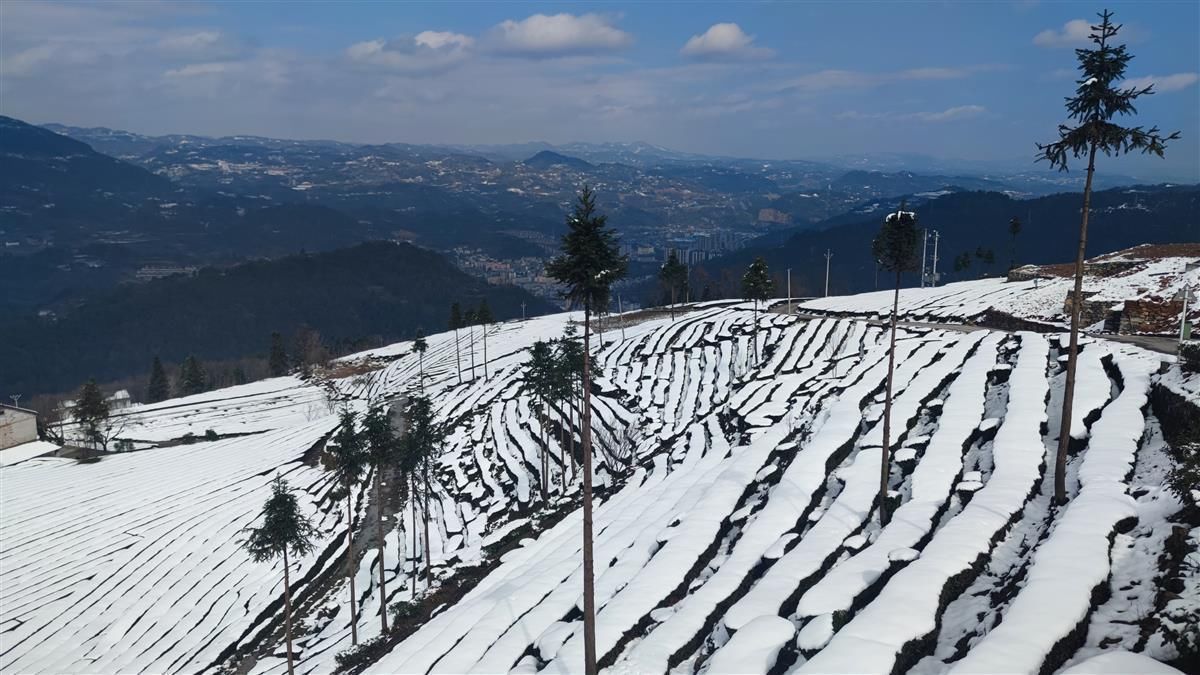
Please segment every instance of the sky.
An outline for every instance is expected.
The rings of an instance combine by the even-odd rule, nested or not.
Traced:
[[[1066,2],[571,2],[311,3],[239,2],[31,3],[0,1],[0,113],[37,123],[103,126],[150,134],[256,135],[375,143],[496,144],[535,141],[644,141],[688,152],[772,159],[817,159],[879,153],[907,153],[984,162],[1032,163],[1036,143],[1054,140],[1077,75],[1074,48],[1087,45],[1088,24],[1102,4]],[[1154,83],[1158,93],[1140,100],[1135,123],[1184,133],[1164,158],[1103,159],[1102,169],[1137,176],[1200,182],[1200,1],[1176,2],[1109,2],[1134,57],[1127,74],[1132,84]]]

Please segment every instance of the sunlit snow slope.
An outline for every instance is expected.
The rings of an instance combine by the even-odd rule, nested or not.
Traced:
[[[1158,635],[1143,636],[1137,623],[1155,607],[1157,563],[1179,504],[1161,485],[1171,460],[1146,402],[1161,356],[1096,340],[1084,348],[1067,480],[1072,498],[1065,508],[1049,504],[1062,379],[1056,338],[1036,334],[902,329],[899,335],[890,447],[882,448],[882,393],[887,371],[886,332],[857,319],[804,320],[740,305],[714,304],[606,330],[594,354],[601,371],[593,397],[599,503],[595,514],[598,657],[611,672],[1030,672],[1067,666],[1104,652],[1135,651],[1163,660],[1175,656]],[[315,551],[291,570],[304,616],[298,637],[298,672],[332,673],[336,654],[350,646],[348,587],[336,576],[343,567],[345,502],[332,500],[330,479],[315,459],[343,404],[358,408],[417,387],[418,360],[404,343],[347,359],[381,368],[321,384],[282,378],[133,410],[121,435],[150,445],[211,429],[228,438],[110,455],[94,465],[41,457],[1,468],[3,525],[0,543],[0,670],[7,672],[216,672],[238,665],[251,672],[286,672],[278,629],[282,590],[278,565],[252,563],[239,547],[240,530],[253,522],[276,472],[292,481],[322,534]],[[460,384],[453,333],[432,336],[424,361],[426,387],[451,431],[435,477],[431,550],[432,582],[417,581],[417,598],[461,582],[458,571],[487,559],[490,545],[553,510],[568,511],[495,561],[495,568],[411,634],[393,640],[367,672],[582,672],[579,482],[568,453],[578,449],[578,414],[568,404],[553,407],[545,434],[523,365],[532,342],[557,337],[577,313],[495,325],[488,336],[486,378],[480,335],[460,331]],[[412,546],[413,512],[390,507],[385,561],[390,603],[411,598],[409,566],[424,559]],[[358,551],[359,641],[379,636],[378,563],[374,545]],[[891,521],[880,530],[876,505],[883,451],[890,455]],[[353,502],[357,537],[373,530],[373,495],[365,481]],[[549,506],[540,496],[542,437],[550,455]]]

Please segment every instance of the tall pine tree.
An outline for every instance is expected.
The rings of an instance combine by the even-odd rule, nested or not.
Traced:
[[[757,257],[748,268],[742,279],[742,295],[744,299],[754,301],[754,317],[752,350],[755,361],[759,359],[757,338],[758,328],[757,314],[759,302],[767,300],[774,291],[774,283],[769,273],[765,260],[761,257]]]
[[[383,488],[383,476],[385,471],[393,467],[398,459],[396,435],[386,410],[383,405],[372,405],[363,419],[362,436],[365,444],[366,456],[374,474],[375,496],[376,535],[379,565],[380,613],[383,635],[388,633],[387,608],[385,542],[385,533],[383,525],[383,514],[385,507]]]
[[[180,397],[201,393],[207,390],[207,377],[199,360],[193,355],[188,355],[182,365],[177,385]]]
[[[481,326],[483,335],[483,366],[485,379],[488,375],[487,337],[490,326],[495,320],[485,299],[481,301],[474,316],[477,323]]]
[[[357,600],[355,586],[356,571],[353,538],[353,488],[362,475],[367,461],[363,437],[355,430],[356,416],[353,411],[346,409],[341,412],[339,428],[333,439],[334,443],[330,451],[333,472],[337,483],[345,499],[346,505],[346,536],[347,540],[346,569],[350,593],[351,625],[352,643],[357,645]]]
[[[1099,151],[1108,156],[1137,152],[1163,157],[1167,142],[1180,138],[1179,132],[1164,136],[1157,127],[1123,127],[1111,121],[1116,117],[1136,115],[1135,99],[1153,93],[1153,86],[1120,88],[1129,61],[1133,58],[1124,45],[1111,44],[1122,26],[1112,23],[1112,13],[1106,10],[1100,14],[1101,24],[1091,26],[1093,48],[1075,50],[1080,74],[1074,96],[1066,98],[1067,115],[1076,125],[1059,124],[1058,140],[1038,147],[1037,159],[1066,172],[1070,158],[1088,157],[1078,246],[1076,252],[1070,338],[1062,412],[1055,468],[1055,500],[1059,505],[1066,502],[1066,466],[1076,375],[1084,261],[1086,256],[1087,232],[1096,155]]]
[[[160,358],[156,355],[153,360],[147,391],[146,399],[150,403],[156,403],[170,398],[170,389],[168,379],[164,368]]]
[[[269,358],[268,362],[269,372],[272,377],[280,377],[288,374],[289,370],[289,358],[285,346],[284,340],[281,334],[274,331],[271,335],[271,341]]]
[[[312,539],[316,534],[314,528],[301,511],[297,499],[288,485],[279,475],[272,483],[272,493],[264,505],[259,526],[251,529],[243,545],[255,562],[267,562],[279,557],[283,559],[284,575],[285,629],[288,673],[294,675],[292,611],[288,555],[305,556],[313,550]]]
[[[670,301],[670,311],[672,320],[674,319],[677,300],[679,293],[687,285],[687,267],[679,261],[676,251],[672,250],[669,254],[667,260],[661,267],[659,273],[660,283],[666,288]]]
[[[890,473],[891,413],[894,378],[896,333],[899,294],[902,272],[916,270],[918,245],[920,234],[915,213],[904,210],[906,205],[902,201],[899,211],[888,215],[872,244],[872,253],[881,268],[895,273],[894,299],[890,322],[890,339],[883,422],[883,441],[881,451],[881,472],[878,499],[879,516],[881,525],[886,525],[888,521],[888,480]]]
[[[597,671],[593,556],[591,423],[590,398],[591,377],[589,364],[591,317],[594,310],[608,307],[611,285],[625,275],[628,264],[627,257],[620,255],[615,231],[608,227],[606,216],[597,211],[594,193],[586,186],[582,189],[572,214],[567,218],[568,233],[563,237],[561,254],[546,265],[547,274],[565,287],[563,294],[571,306],[582,306],[584,310],[583,406],[581,431],[583,460],[583,578],[585,675],[595,675]]]
[[[98,447],[106,451],[108,439],[105,430],[110,414],[110,410],[108,402],[94,379],[89,379],[81,388],[74,407],[71,412],[73,417],[84,432],[85,440],[83,459],[89,459],[89,449],[94,450]]]
[[[412,352],[418,354],[419,366],[419,390],[424,391],[425,376],[424,375],[423,363],[424,355],[428,348],[428,344],[424,338],[422,331],[418,330],[412,348]]]

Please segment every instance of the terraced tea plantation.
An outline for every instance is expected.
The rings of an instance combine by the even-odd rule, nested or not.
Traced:
[[[1183,523],[1181,501],[1164,486],[1174,458],[1148,402],[1166,357],[1115,342],[1088,341],[1081,352],[1064,507],[1051,504],[1063,376],[1057,335],[902,328],[898,334],[891,438],[884,448],[882,400],[888,368],[886,330],[856,318],[805,319],[716,302],[681,313],[607,322],[592,348],[597,370],[593,401],[597,646],[600,667],[614,673],[873,672],[1153,672],[1181,655],[1169,636],[1200,609],[1200,530]],[[433,335],[422,360],[405,343],[346,358],[340,378],[281,378],[132,409],[122,417],[120,436],[136,448],[89,463],[44,455],[1,465],[0,672],[195,672],[284,673],[281,564],[253,563],[240,546],[278,474],[300,490],[302,505],[319,530],[315,550],[290,568],[298,615],[297,672],[337,672],[337,655],[351,647],[350,592],[345,576],[347,499],[335,498],[334,481],[319,459],[344,406],[358,411],[424,386],[449,431],[433,477],[429,551],[421,551],[421,514],[387,475],[388,497],[378,503],[369,475],[350,496],[355,548],[358,640],[377,640],[355,673],[575,673],[583,670],[579,411],[577,398],[543,400],[529,383],[528,348],[537,340],[558,338],[579,313],[492,326],[485,353],[479,331]],[[409,601],[413,616],[381,636],[379,565],[384,566],[389,605]],[[880,528],[877,499],[886,455],[890,519]],[[381,561],[373,522],[381,509],[387,525]]]

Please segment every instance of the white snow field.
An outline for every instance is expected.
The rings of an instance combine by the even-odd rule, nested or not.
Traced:
[[[1070,324],[1063,303],[1073,284],[1073,265],[1020,268],[1030,274],[1044,272],[1048,277],[1009,282],[1004,276],[949,283],[935,287],[900,289],[899,314],[908,321],[969,323],[991,309],[1023,319],[1056,325]],[[1200,268],[1196,268],[1196,245],[1176,245],[1135,247],[1089,259],[1083,289],[1088,301],[1109,303],[1118,310],[1127,300],[1152,300],[1159,302],[1173,300],[1182,289],[1200,287]],[[881,317],[889,315],[894,302],[891,289],[846,296],[823,297],[799,303],[797,311],[837,315],[862,315]],[[1189,318],[1200,319],[1200,307],[1189,308]],[[1177,319],[1171,332],[1178,331]]]
[[[807,319],[759,311],[755,356],[752,308],[741,303],[708,303],[675,317],[652,315],[594,341],[595,540],[598,659],[612,673],[952,672],[1117,672],[1129,663],[1172,673],[1173,646],[1129,624],[1155,612],[1157,563],[1181,504],[1160,487],[1168,449],[1146,399],[1159,379],[1180,380],[1177,369],[1159,375],[1161,356],[1097,339],[1084,346],[1067,479],[1072,500],[1064,507],[1049,506],[1062,376],[1056,335],[900,328],[888,463],[891,521],[881,529],[878,515],[887,332],[857,318]],[[253,563],[240,546],[278,473],[296,488],[319,533],[314,553],[292,563],[298,673],[337,673],[336,656],[351,646],[348,584],[345,580],[345,508],[318,456],[344,405],[357,409],[419,388],[422,366],[406,342],[338,360],[352,375],[339,379],[279,378],[128,410],[118,433],[138,450],[108,454],[95,464],[44,455],[56,448],[42,444],[0,468],[0,673],[284,673],[281,563]],[[428,570],[411,507],[399,499],[377,504],[369,475],[353,495],[359,642],[383,639],[361,673],[577,673],[583,670],[578,402],[553,401],[547,415],[525,381],[526,350],[535,340],[557,338],[579,312],[495,325],[488,333],[486,378],[480,330],[429,336],[422,383],[450,431],[433,477]],[[374,516],[382,506],[388,521],[383,558],[389,605],[413,599],[420,619],[382,639]],[[1172,607],[1200,605],[1200,593],[1171,596]],[[549,454],[548,496],[542,497],[542,452]]]

